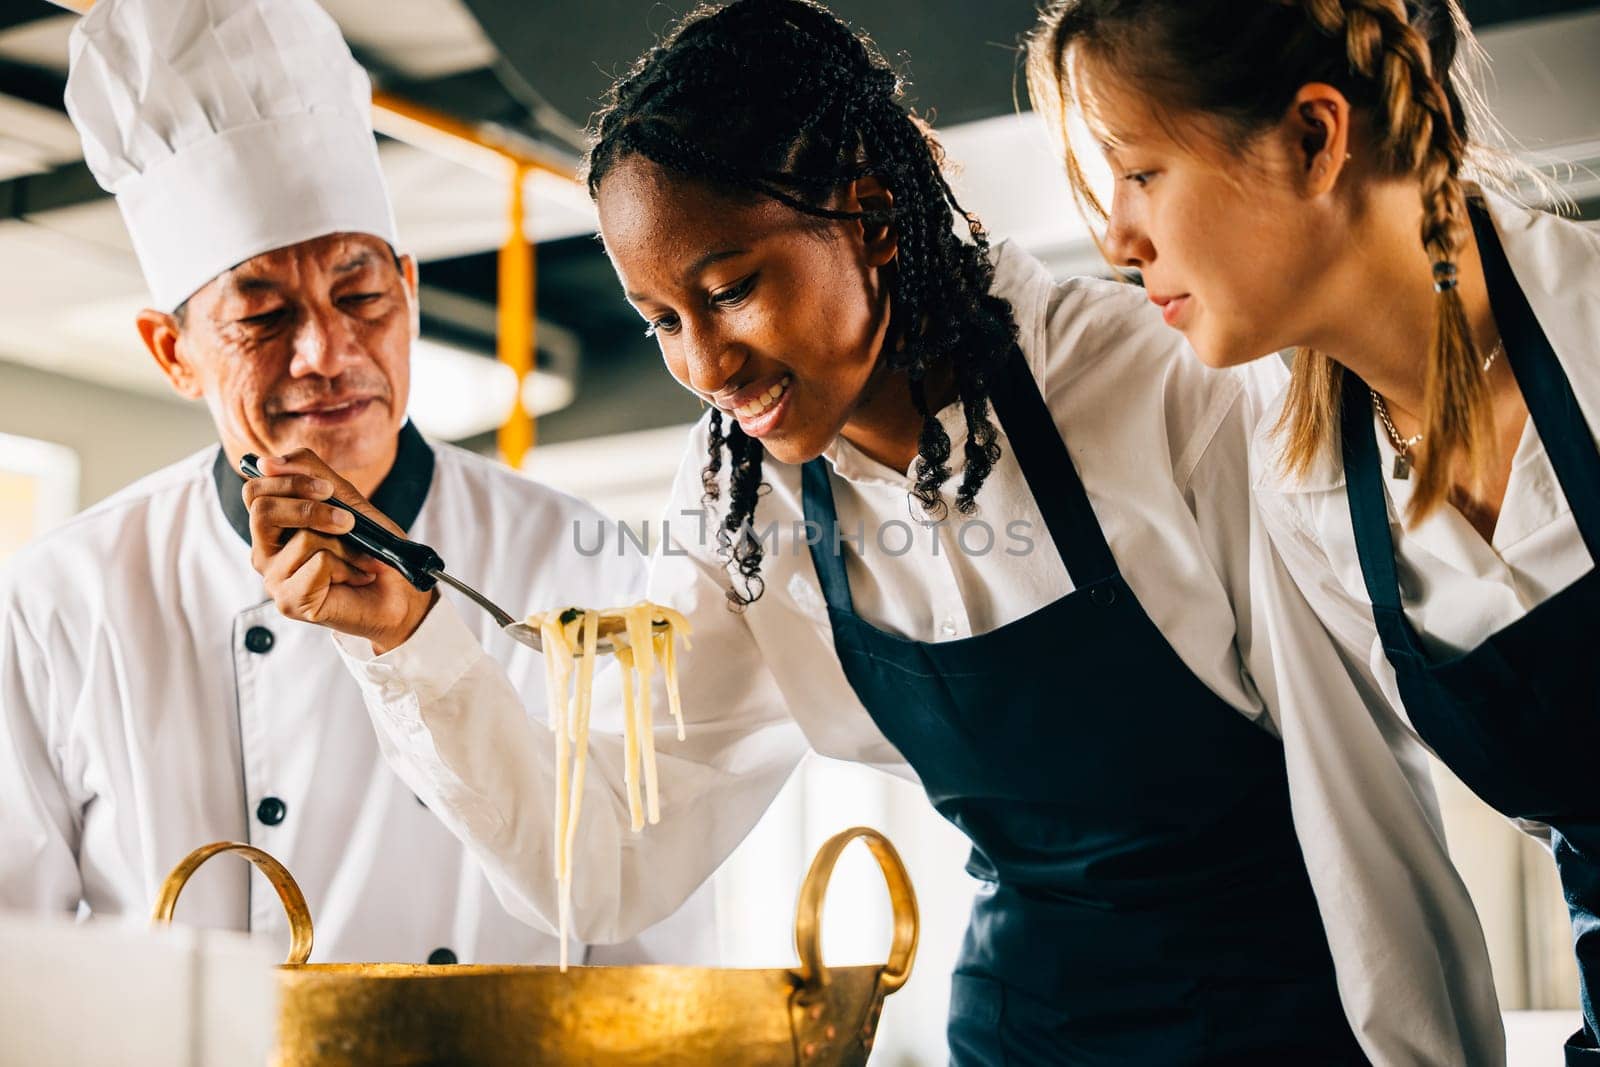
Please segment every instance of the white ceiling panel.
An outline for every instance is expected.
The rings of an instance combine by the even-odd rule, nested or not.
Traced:
[[[490,65],[498,54],[467,9],[456,0],[318,0],[338,22],[352,45],[413,78],[430,79]]]
[[[64,113],[54,109],[0,95],[0,137],[6,141],[31,146],[48,166],[68,162],[82,158],[81,146],[76,130]]]
[[[69,13],[43,18],[0,32],[0,57],[22,64],[65,73],[68,63],[68,37],[79,16]],[[42,5],[45,0],[37,0]]]
[[[88,241],[74,233],[54,228],[55,218],[73,213],[51,213],[49,225],[11,220],[0,223],[0,320],[29,313],[31,309],[52,309],[70,307],[85,299],[93,300],[141,292],[144,284],[131,255]]]
[[[23,224],[56,236],[82,242],[77,246],[62,243],[59,247],[74,256],[100,260],[117,267],[137,284],[142,285],[133,255],[131,242],[115,201],[108,197],[32,216]],[[0,272],[5,272],[9,249],[0,237]],[[26,278],[9,277],[11,284],[27,285]],[[6,278],[6,273],[0,273],[0,278]]]

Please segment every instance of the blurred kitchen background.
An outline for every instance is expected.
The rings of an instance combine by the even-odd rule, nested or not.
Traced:
[[[381,151],[406,249],[421,260],[422,341],[415,348],[411,415],[425,433],[486,454],[520,453],[525,473],[587,497],[639,530],[661,508],[697,403],[673,383],[621,293],[597,242],[590,200],[574,179],[586,119],[610,80],[689,4],[687,0],[323,0],[381,92]],[[42,0],[0,0],[0,562],[25,542],[139,476],[215,442],[206,410],[174,398],[132,330],[145,291],[118,212],[90,178],[62,104],[72,14]],[[923,908],[923,943],[912,984],[889,1001],[875,1063],[941,1064],[948,977],[971,896],[962,837],[931,812],[919,790],[857,767],[811,758],[770,813],[717,877],[728,965],[776,966],[791,963],[793,899],[811,853],[832,831],[862,822],[884,829],[908,859]],[[888,54],[911,61],[914,100],[941,132],[961,197],[997,237],[1016,241],[1062,274],[1106,271],[1068,199],[1046,134],[1025,106],[1014,45],[1034,19],[1034,0],[834,0],[833,8],[868,28]],[[1517,1064],[1559,1063],[1559,1039],[1573,1028],[1576,988],[1569,929],[1548,855],[1441,775],[1450,841],[1484,918]],[[1600,218],[1600,2],[1464,0],[1493,64],[1488,101],[1530,158],[1547,167],[1585,218]],[[501,434],[518,394],[517,372],[497,360],[499,251],[508,236],[513,180],[507,156],[523,161],[524,237],[534,248],[536,365],[519,392],[534,422]],[[864,850],[843,860],[830,897],[826,940],[829,962],[881,961],[890,935],[887,895]]]

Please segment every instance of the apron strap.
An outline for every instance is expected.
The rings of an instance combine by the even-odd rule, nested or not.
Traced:
[[[1493,314],[1500,328],[1509,363],[1591,558],[1600,564],[1600,453],[1561,364],[1515,277],[1491,219],[1483,208],[1473,205],[1470,215],[1483,265]]]
[[[991,401],[1031,492],[1076,590],[1087,588],[1116,576],[1119,570],[1060,432],[1019,346],[1013,346],[1007,365],[995,378],[991,391]]]
[[[1347,369],[1345,373],[1341,406],[1341,445],[1348,501],[1358,556],[1369,598],[1376,613],[1385,612],[1403,616],[1380,459],[1374,435],[1370,389],[1360,377]]]
[[[1591,557],[1600,563],[1600,454],[1563,369],[1515,277],[1488,212],[1474,202],[1469,209],[1493,310],[1506,350],[1506,356]],[[1372,422],[1370,390],[1359,377],[1346,369],[1341,409],[1341,444],[1348,499],[1363,578],[1376,615],[1403,616],[1381,469]]]
[[[837,519],[828,463],[824,457],[817,456],[802,466],[802,505],[808,531],[807,540],[810,553],[826,603],[831,607],[854,614],[853,602],[843,558],[841,544],[837,539]]]

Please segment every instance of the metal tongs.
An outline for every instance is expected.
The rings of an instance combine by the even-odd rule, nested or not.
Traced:
[[[461,593],[489,613],[501,630],[513,640],[542,652],[542,637],[539,629],[515,618],[477,591],[445,571],[445,563],[433,548],[392,533],[338,499],[330,498],[325,502],[352,515],[355,528],[338,538],[397,571],[419,591],[431,591],[437,582],[442,582]],[[625,635],[626,625],[619,620],[602,619],[596,652],[609,653],[615,651],[617,634]],[[240,469],[245,478],[262,477],[257,454],[246,454],[241,458]],[[562,616],[562,622],[568,622],[581,611],[570,607]],[[582,655],[581,645],[576,651]]]

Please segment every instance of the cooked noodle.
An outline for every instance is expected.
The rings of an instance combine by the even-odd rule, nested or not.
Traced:
[[[561,970],[566,971],[571,913],[572,862],[585,780],[593,680],[598,639],[602,625],[610,632],[622,677],[625,777],[632,829],[636,832],[660,820],[659,790],[652,709],[651,682],[658,667],[663,670],[670,712],[675,722],[679,741],[685,738],[677,669],[677,642],[680,636],[688,647],[689,622],[678,612],[644,601],[631,607],[601,611],[571,608],[529,617],[527,623],[540,631],[544,652],[550,727],[556,736],[556,795],[554,809],[554,863],[558,889]]]

